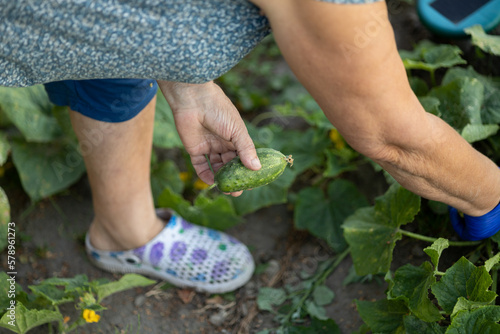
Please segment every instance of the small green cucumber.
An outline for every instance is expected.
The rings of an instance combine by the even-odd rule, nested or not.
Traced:
[[[219,169],[215,175],[215,183],[221,192],[233,192],[255,188],[268,184],[278,178],[284,171],[288,163],[293,164],[292,155],[286,156],[280,152],[270,148],[258,148],[256,151],[262,166],[258,171],[251,170],[244,166],[239,157],[236,157]]]

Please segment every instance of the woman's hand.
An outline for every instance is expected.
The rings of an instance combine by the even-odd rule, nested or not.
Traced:
[[[158,81],[159,86],[172,109],[176,126],[182,142],[190,155],[192,164],[201,180],[210,185],[214,182],[214,176],[211,171],[204,155],[208,156],[213,169],[217,171],[220,167],[238,155],[245,166],[253,170],[258,170],[261,166],[255,150],[255,146],[249,135],[245,125],[237,110],[221,89],[212,82],[201,84],[190,84],[162,81]],[[230,195],[238,196],[243,192],[237,192]]]

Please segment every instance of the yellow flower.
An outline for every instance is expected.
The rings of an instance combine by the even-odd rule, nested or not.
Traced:
[[[187,182],[190,178],[190,173],[188,172],[181,172],[179,173],[179,177],[183,182]]]
[[[63,319],[64,324],[68,323],[70,321],[70,317],[69,316],[65,316]]]
[[[330,140],[334,143],[336,149],[339,150],[343,149],[345,146],[345,142],[340,134],[337,129],[331,129],[329,133]]]
[[[198,190],[202,190],[210,186],[198,178],[195,182],[194,181],[193,187]]]
[[[86,309],[84,309],[83,313],[83,317],[86,321],[87,323],[98,322],[100,319],[100,315],[96,314],[94,310]]]

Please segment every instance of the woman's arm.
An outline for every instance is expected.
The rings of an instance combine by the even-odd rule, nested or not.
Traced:
[[[316,100],[329,119],[354,149],[376,161],[406,188],[424,197],[446,203],[469,215],[478,216],[486,213],[496,206],[500,199],[500,171],[496,165],[474,149],[452,128],[440,119],[424,111],[409,85],[405,70],[396,48],[394,34],[388,18],[385,2],[361,5],[341,5],[309,0],[254,0],[270,20],[275,38],[286,60],[298,78]]]

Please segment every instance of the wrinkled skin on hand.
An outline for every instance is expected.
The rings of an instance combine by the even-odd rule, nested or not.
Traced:
[[[204,84],[188,84],[159,81],[160,87],[172,109],[177,130],[186,150],[189,154],[194,168],[200,179],[208,184],[214,184],[214,176],[206,159],[207,155],[215,172],[222,166],[238,155],[245,166],[253,170],[258,170],[260,165],[253,142],[239,113],[230,100],[217,85],[212,82]],[[243,192],[234,192],[232,196],[238,196]]]

